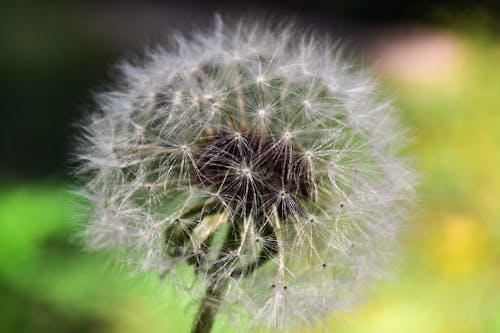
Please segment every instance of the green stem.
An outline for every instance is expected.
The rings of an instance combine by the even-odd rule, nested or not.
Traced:
[[[206,291],[200,307],[196,316],[191,333],[209,333],[213,326],[218,311],[221,304],[229,283],[230,274],[227,273],[230,267],[234,264],[234,260],[231,256],[231,252],[238,248],[241,243],[241,237],[239,227],[241,221],[232,221],[215,265],[214,264],[208,273],[211,281]],[[223,268],[228,267],[228,269]]]
[[[203,300],[197,315],[193,328],[191,332],[194,333],[209,333],[211,330],[215,321],[215,318],[228,286],[228,278],[226,278],[221,281],[214,281],[207,289]]]

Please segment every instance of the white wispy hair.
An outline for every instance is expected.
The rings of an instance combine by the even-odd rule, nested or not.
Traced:
[[[148,52],[142,63],[121,63],[121,81],[114,89],[97,95],[97,107],[83,126],[77,155],[80,162],[79,174],[86,183],[80,191],[92,205],[90,221],[84,230],[84,238],[89,248],[114,250],[121,260],[140,271],[157,271],[163,275],[175,275],[181,267],[193,266],[201,286],[222,285],[221,311],[250,324],[286,329],[300,323],[314,323],[331,311],[344,310],[362,297],[367,281],[380,276],[387,260],[392,256],[398,226],[404,218],[414,181],[414,174],[397,154],[406,141],[404,131],[394,116],[395,110],[377,91],[377,85],[369,75],[344,59],[339,47],[325,40],[301,35],[293,28],[272,29],[265,25],[244,22],[226,27],[218,18],[213,31],[193,34],[190,38],[178,37],[169,49],[158,47]],[[200,288],[185,288],[201,298]],[[229,244],[224,238],[234,237],[237,244]]]

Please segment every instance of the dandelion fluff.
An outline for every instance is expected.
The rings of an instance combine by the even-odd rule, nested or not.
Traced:
[[[202,301],[192,332],[209,332],[218,311],[230,315],[233,322],[284,329],[305,323],[313,324],[332,311],[345,310],[362,295],[367,281],[380,276],[383,266],[393,251],[395,234],[405,212],[404,206],[412,189],[413,174],[396,154],[405,140],[390,103],[381,98],[372,79],[342,58],[340,50],[326,41],[300,36],[291,28],[274,30],[264,26],[242,23],[227,27],[218,19],[214,31],[194,34],[190,39],[178,36],[170,49],[158,48],[149,52],[141,64],[121,63],[121,82],[112,90],[97,95],[96,109],[84,125],[79,146],[80,174],[85,183],[81,191],[91,204],[91,218],[83,234],[89,248],[113,250],[123,262],[140,271],[156,271],[163,276],[175,276],[184,267],[191,266],[200,288],[188,288]]]

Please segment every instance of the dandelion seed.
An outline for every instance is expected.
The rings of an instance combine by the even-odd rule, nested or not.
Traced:
[[[309,37],[297,38],[292,28],[276,31],[264,26],[240,23],[235,30],[218,20],[214,32],[195,34],[193,39],[177,38],[177,47],[169,52],[160,48],[149,53],[141,65],[121,64],[123,86],[98,96],[96,108],[84,126],[78,157],[81,163],[80,174],[86,182],[81,192],[92,205],[90,220],[83,234],[89,248],[114,250],[121,260],[139,271],[156,271],[162,276],[177,276],[174,280],[182,286],[182,268],[190,265],[204,291],[192,333],[209,332],[217,314],[237,312],[241,327],[268,325],[280,329],[320,321],[325,314],[347,308],[364,295],[366,282],[379,276],[392,249],[397,227],[405,215],[405,204],[412,191],[413,175],[404,161],[395,155],[404,141],[404,133],[395,119],[391,105],[382,101],[371,78],[341,58],[339,50],[327,42]],[[197,289],[186,283],[185,289],[198,297]]]

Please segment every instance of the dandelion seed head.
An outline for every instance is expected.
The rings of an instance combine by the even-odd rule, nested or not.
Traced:
[[[393,252],[397,226],[404,220],[414,181],[414,174],[398,153],[406,138],[391,104],[383,100],[373,79],[343,58],[339,47],[312,36],[301,36],[292,28],[272,29],[266,26],[242,22],[234,27],[224,25],[219,19],[213,32],[195,33],[189,40],[178,36],[174,49],[158,48],[148,53],[142,64],[121,63],[122,78],[119,87],[96,96],[96,108],[82,128],[78,157],[81,163],[79,174],[86,181],[81,191],[91,205],[90,218],[83,235],[89,248],[113,250],[119,259],[138,271],[156,271],[165,276],[182,275],[182,267],[191,266],[203,286],[223,277],[229,282],[220,308],[230,314],[237,310],[248,325],[263,325],[285,329],[304,322],[315,323],[325,314],[346,309],[364,296],[366,282],[383,275],[383,268]],[[232,245],[221,249],[221,235],[232,240]],[[196,289],[186,285],[186,290],[196,293]]]

